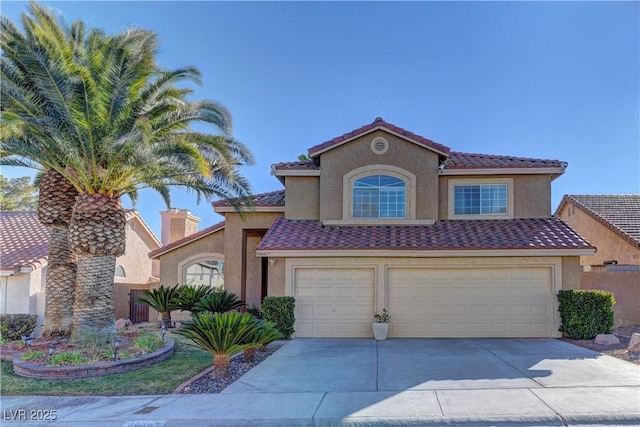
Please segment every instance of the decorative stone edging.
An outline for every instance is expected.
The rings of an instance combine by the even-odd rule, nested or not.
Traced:
[[[14,372],[18,375],[31,378],[58,379],[71,379],[93,377],[125,372],[141,368],[165,360],[170,357],[173,352],[174,346],[174,341],[169,338],[165,338],[165,345],[161,348],[151,353],[145,354],[137,358],[89,365],[69,366],[53,366],[36,364],[30,363],[21,359],[19,353],[12,358]]]

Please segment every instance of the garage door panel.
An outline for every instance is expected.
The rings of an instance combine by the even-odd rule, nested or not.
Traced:
[[[553,307],[550,278],[550,268],[540,267],[507,267],[501,268],[416,269],[388,269],[389,310],[392,315],[391,336],[399,337],[549,337],[551,333]]]
[[[300,268],[299,268],[295,275],[295,285],[296,306],[302,309],[296,309],[296,335],[300,337],[371,337],[371,321],[373,317],[374,273],[373,269]]]

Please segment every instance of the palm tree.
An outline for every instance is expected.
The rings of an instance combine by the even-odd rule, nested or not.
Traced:
[[[222,313],[237,309],[246,305],[243,301],[238,299],[237,295],[226,290],[222,289],[220,290],[215,290],[201,298],[193,307],[193,312],[201,312]]]
[[[0,48],[9,54],[2,58],[2,135],[13,134],[5,128],[16,129],[12,136],[1,140],[0,152],[7,164],[35,164],[46,170],[53,169],[68,181],[78,193],[69,225],[69,246],[78,259],[75,299],[71,329],[73,340],[84,334],[99,334],[107,338],[114,333],[113,277],[116,257],[125,253],[125,219],[120,197],[126,194],[135,202],[140,189],[149,188],[159,193],[170,207],[170,187],[177,186],[190,190],[199,197],[242,198],[249,196],[249,184],[238,171],[239,166],[252,163],[251,154],[243,144],[231,137],[231,116],[224,106],[212,101],[188,101],[192,90],[175,86],[181,82],[199,83],[200,73],[193,66],[169,71],[160,71],[154,62],[158,41],[152,32],[135,28],[109,37],[97,29],[87,32],[81,21],[68,26],[47,8],[30,3],[31,16],[23,14],[24,35],[4,16],[1,22]],[[211,134],[192,130],[191,123],[211,124],[219,133]]]
[[[194,312],[196,304],[202,299],[216,290],[208,285],[180,285],[177,290],[177,294],[175,301],[176,309],[186,311]]]
[[[141,297],[137,299],[137,302],[147,305],[160,313],[161,315],[162,322],[166,328],[172,327],[171,312],[179,308],[178,299],[180,292],[180,288],[176,286],[172,287],[164,287],[162,284],[159,288],[143,291]]]
[[[193,345],[213,354],[214,375],[219,378],[228,377],[231,356],[246,349],[261,346],[259,342],[252,342],[250,338],[258,334],[261,327],[260,321],[248,313],[233,312],[219,313],[203,312],[205,313],[194,313],[191,321],[183,322],[181,328],[175,332],[193,341]]]

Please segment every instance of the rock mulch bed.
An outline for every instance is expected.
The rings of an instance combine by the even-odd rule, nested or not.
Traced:
[[[614,357],[640,365],[640,352],[628,352],[627,347],[633,333],[640,333],[640,325],[635,326],[621,327],[615,329],[614,333],[620,340],[620,344],[614,345],[603,345],[595,343],[595,340],[578,340],[566,338],[562,338],[563,341],[605,354]]]
[[[243,362],[243,355],[239,354],[231,360],[230,369],[230,375],[222,379],[214,378],[212,374],[212,369],[208,369],[202,376],[198,376],[178,388],[175,393],[188,394],[215,394],[219,393],[229,385],[233,383],[243,375],[263,361],[287,342],[283,341],[281,342],[275,342],[264,348],[256,351],[254,361],[249,363]]]

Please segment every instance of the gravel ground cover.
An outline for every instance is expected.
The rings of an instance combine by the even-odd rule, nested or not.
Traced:
[[[281,347],[286,342],[275,342],[264,348],[256,351],[254,361],[249,363],[243,362],[243,355],[232,358],[230,366],[230,375],[222,379],[214,378],[211,372],[193,381],[182,390],[182,394],[214,394],[219,393],[247,372],[267,358]]]
[[[620,340],[620,344],[616,345],[604,345],[596,344],[594,340],[578,340],[566,338],[562,338],[563,341],[599,352],[611,356],[640,365],[640,352],[629,352],[627,348],[633,333],[640,333],[640,325],[632,326],[615,328],[614,333]]]

